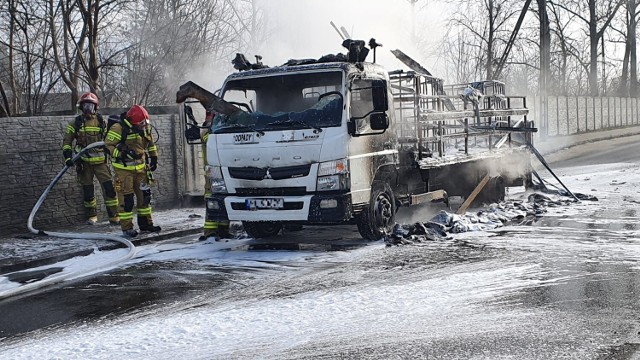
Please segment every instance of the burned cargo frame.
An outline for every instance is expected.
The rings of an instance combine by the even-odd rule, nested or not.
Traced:
[[[390,86],[394,97],[398,143],[402,159],[411,162],[413,166],[403,166],[406,178],[416,177],[412,172],[418,171],[424,184],[423,192],[427,193],[442,190],[448,196],[468,196],[488,173],[497,174],[478,200],[498,200],[504,197],[504,187],[531,184],[528,144],[532,144],[532,133],[536,131],[532,121],[527,120],[526,96],[505,96],[505,84],[498,81],[485,81],[445,86],[442,79],[412,71],[390,71]],[[420,196],[409,196],[404,201],[408,206],[420,202]],[[473,89],[476,98],[465,96],[465,90]],[[409,188],[408,193],[419,190]],[[504,164],[504,159],[509,159],[508,164]],[[426,196],[430,201],[434,196]]]

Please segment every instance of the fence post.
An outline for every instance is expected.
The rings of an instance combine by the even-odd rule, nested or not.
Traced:
[[[604,126],[604,122],[603,105],[603,99],[604,98],[600,97],[600,104],[601,120],[601,130]]]
[[[607,128],[609,129],[611,126],[610,122],[611,118],[611,110],[610,101],[610,97],[607,97],[607,110],[608,108],[607,115]]]
[[[558,96],[556,96],[556,136],[560,136],[560,107],[558,103],[559,99],[558,100]]]
[[[569,107],[568,95],[566,95],[565,98],[566,119],[567,135],[570,135],[570,131],[569,116],[569,111],[568,107]]]
[[[625,98],[625,115],[626,113],[625,120],[625,125],[627,125],[628,127],[629,121],[629,98]]]
[[[584,111],[585,109],[585,132],[587,132],[589,131],[588,126],[588,96],[585,96],[585,106]]]
[[[595,97],[592,97],[592,112],[593,116],[594,126],[593,130],[595,131],[596,129],[596,116],[595,101]]]
[[[579,96],[576,96],[576,122],[577,128],[576,133],[580,133],[580,128],[579,111]]]
[[[617,125],[617,115],[616,98],[614,97],[612,98],[613,106],[612,108],[613,112],[613,124],[612,128],[615,128]]]

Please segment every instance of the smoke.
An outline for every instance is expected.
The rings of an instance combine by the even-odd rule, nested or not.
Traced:
[[[399,49],[411,56],[437,76],[444,76],[437,71],[437,54],[427,49],[435,49],[443,35],[445,17],[440,6],[435,3],[418,2],[414,8],[408,1],[371,0],[366,1],[350,0],[325,0],[321,1],[303,0],[296,1],[278,0],[254,0],[260,12],[260,39],[247,39],[237,51],[244,54],[250,61],[254,61],[254,55],[262,55],[263,63],[271,67],[281,65],[291,59],[318,58],[326,54],[345,53],[346,49],[341,46],[342,39],[330,24],[332,20],[339,28],[344,27],[353,39],[367,40],[374,38],[384,45],[376,52],[376,62],[384,66],[387,70],[406,69],[404,65],[391,54],[390,50]],[[221,87],[226,76],[236,71],[231,64],[231,60],[235,54],[229,54],[229,58],[213,60],[205,57],[191,65],[190,69],[185,75],[184,81],[192,80],[209,90],[215,90]],[[416,37],[412,36],[414,20],[415,21]],[[370,52],[367,61],[373,61],[373,52]]]
[[[434,59],[430,59],[420,56],[422,52],[412,38],[411,13],[411,4],[406,1],[372,0],[364,1],[351,0],[299,1],[275,0],[262,0],[261,4],[271,27],[269,35],[261,49],[246,49],[246,55],[254,56],[258,50],[263,55],[264,63],[271,66],[280,65],[292,58],[317,58],[330,53],[347,52],[341,45],[342,39],[330,24],[332,20],[338,28],[344,27],[353,39],[368,40],[373,37],[384,46],[377,50],[376,61],[384,66],[389,70],[405,68],[389,51],[398,48],[413,57],[427,68],[433,68]],[[437,5],[431,5],[428,11],[419,11],[420,7],[416,6],[416,27],[421,34],[429,34],[433,39],[433,45],[437,42],[441,32],[443,18],[438,18]],[[367,61],[373,61],[373,52],[368,55]]]

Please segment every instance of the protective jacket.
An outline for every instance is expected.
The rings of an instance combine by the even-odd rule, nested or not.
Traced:
[[[77,152],[92,143],[104,140],[105,130],[105,123],[100,114],[93,114],[91,115],[79,115],[67,125],[63,141],[63,153],[65,160],[71,158],[73,153],[73,143],[75,139],[75,147]],[[94,148],[83,154],[81,158],[82,161],[91,164],[101,164],[106,162],[106,158],[105,153],[102,148]]]
[[[153,139],[152,134],[150,129],[138,130],[130,125],[127,120],[123,120],[121,123],[117,123],[110,127],[106,136],[105,144],[112,158],[112,166],[116,169],[135,171],[143,170],[146,165],[145,161],[147,157],[157,157],[157,147]]]

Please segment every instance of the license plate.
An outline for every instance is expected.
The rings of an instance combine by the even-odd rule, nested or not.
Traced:
[[[250,210],[261,209],[282,209],[284,206],[284,199],[280,198],[264,198],[260,199],[246,199],[245,202],[246,208]]]
[[[253,133],[241,133],[237,134],[234,134],[234,144],[239,144],[254,143],[255,141],[255,134]]]

